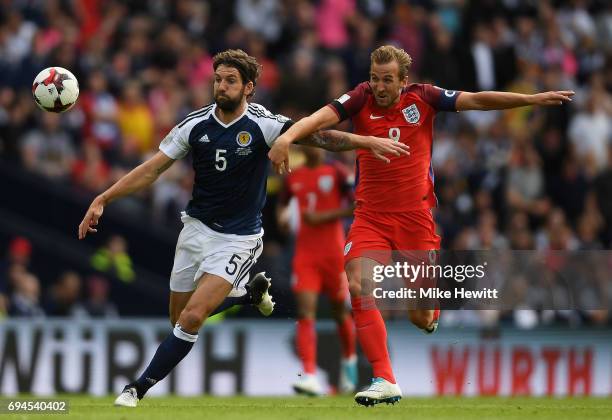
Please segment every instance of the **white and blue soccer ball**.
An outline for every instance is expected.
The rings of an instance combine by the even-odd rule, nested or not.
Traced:
[[[79,85],[75,76],[67,69],[60,67],[50,67],[41,71],[34,80],[32,87],[32,91],[35,102],[42,109],[49,112],[61,113],[66,111],[72,107],[77,101],[79,94]]]

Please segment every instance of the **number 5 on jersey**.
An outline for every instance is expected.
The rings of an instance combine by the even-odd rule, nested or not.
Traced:
[[[216,149],[215,160],[215,168],[219,171],[223,171],[226,169],[227,165],[227,160],[223,155],[228,151],[225,149]]]

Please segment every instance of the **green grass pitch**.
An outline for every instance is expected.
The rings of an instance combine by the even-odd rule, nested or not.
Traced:
[[[112,407],[113,398],[100,398],[73,395],[63,397],[69,400],[69,414],[58,415],[42,414],[0,414],[0,419],[48,419],[53,418],[98,420],[107,419],[148,419],[155,420],[204,419],[227,420],[235,419],[264,420],[287,419],[295,420],[306,419],[348,419],[352,420],[365,419],[476,419],[480,420],[489,419],[558,419],[610,419],[612,414],[612,398],[468,398],[464,397],[426,398],[405,398],[395,405],[380,405],[368,408],[357,405],[351,397],[326,397],[322,398],[290,397],[263,398],[253,397],[152,397],[144,399],[135,409]]]

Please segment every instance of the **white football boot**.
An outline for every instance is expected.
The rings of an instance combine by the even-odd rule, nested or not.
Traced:
[[[322,394],[322,389],[317,379],[316,375],[310,374],[302,374],[301,379],[293,384],[293,388],[296,393],[309,396],[318,396]]]
[[[114,403],[115,406],[130,407],[136,407],[139,400],[137,394],[136,388],[132,387],[125,387],[121,394],[117,397]]]
[[[397,384],[393,384],[382,378],[378,377],[372,379],[372,382],[368,389],[357,393],[355,396],[355,400],[359,405],[370,406],[382,403],[394,404],[400,400],[402,396],[401,390]]]

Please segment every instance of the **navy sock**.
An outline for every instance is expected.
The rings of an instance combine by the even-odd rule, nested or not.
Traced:
[[[226,310],[230,308],[235,305],[244,305],[251,304],[252,300],[250,294],[246,293],[245,295],[238,297],[228,297],[208,316],[210,317]]]
[[[159,346],[153,358],[144,372],[134,383],[127,386],[133,386],[137,389],[138,398],[142,398],[149,389],[158,382],[166,377],[171,371],[189,352],[197,339],[198,335],[188,334],[181,329],[177,323],[172,333],[168,335]]]

